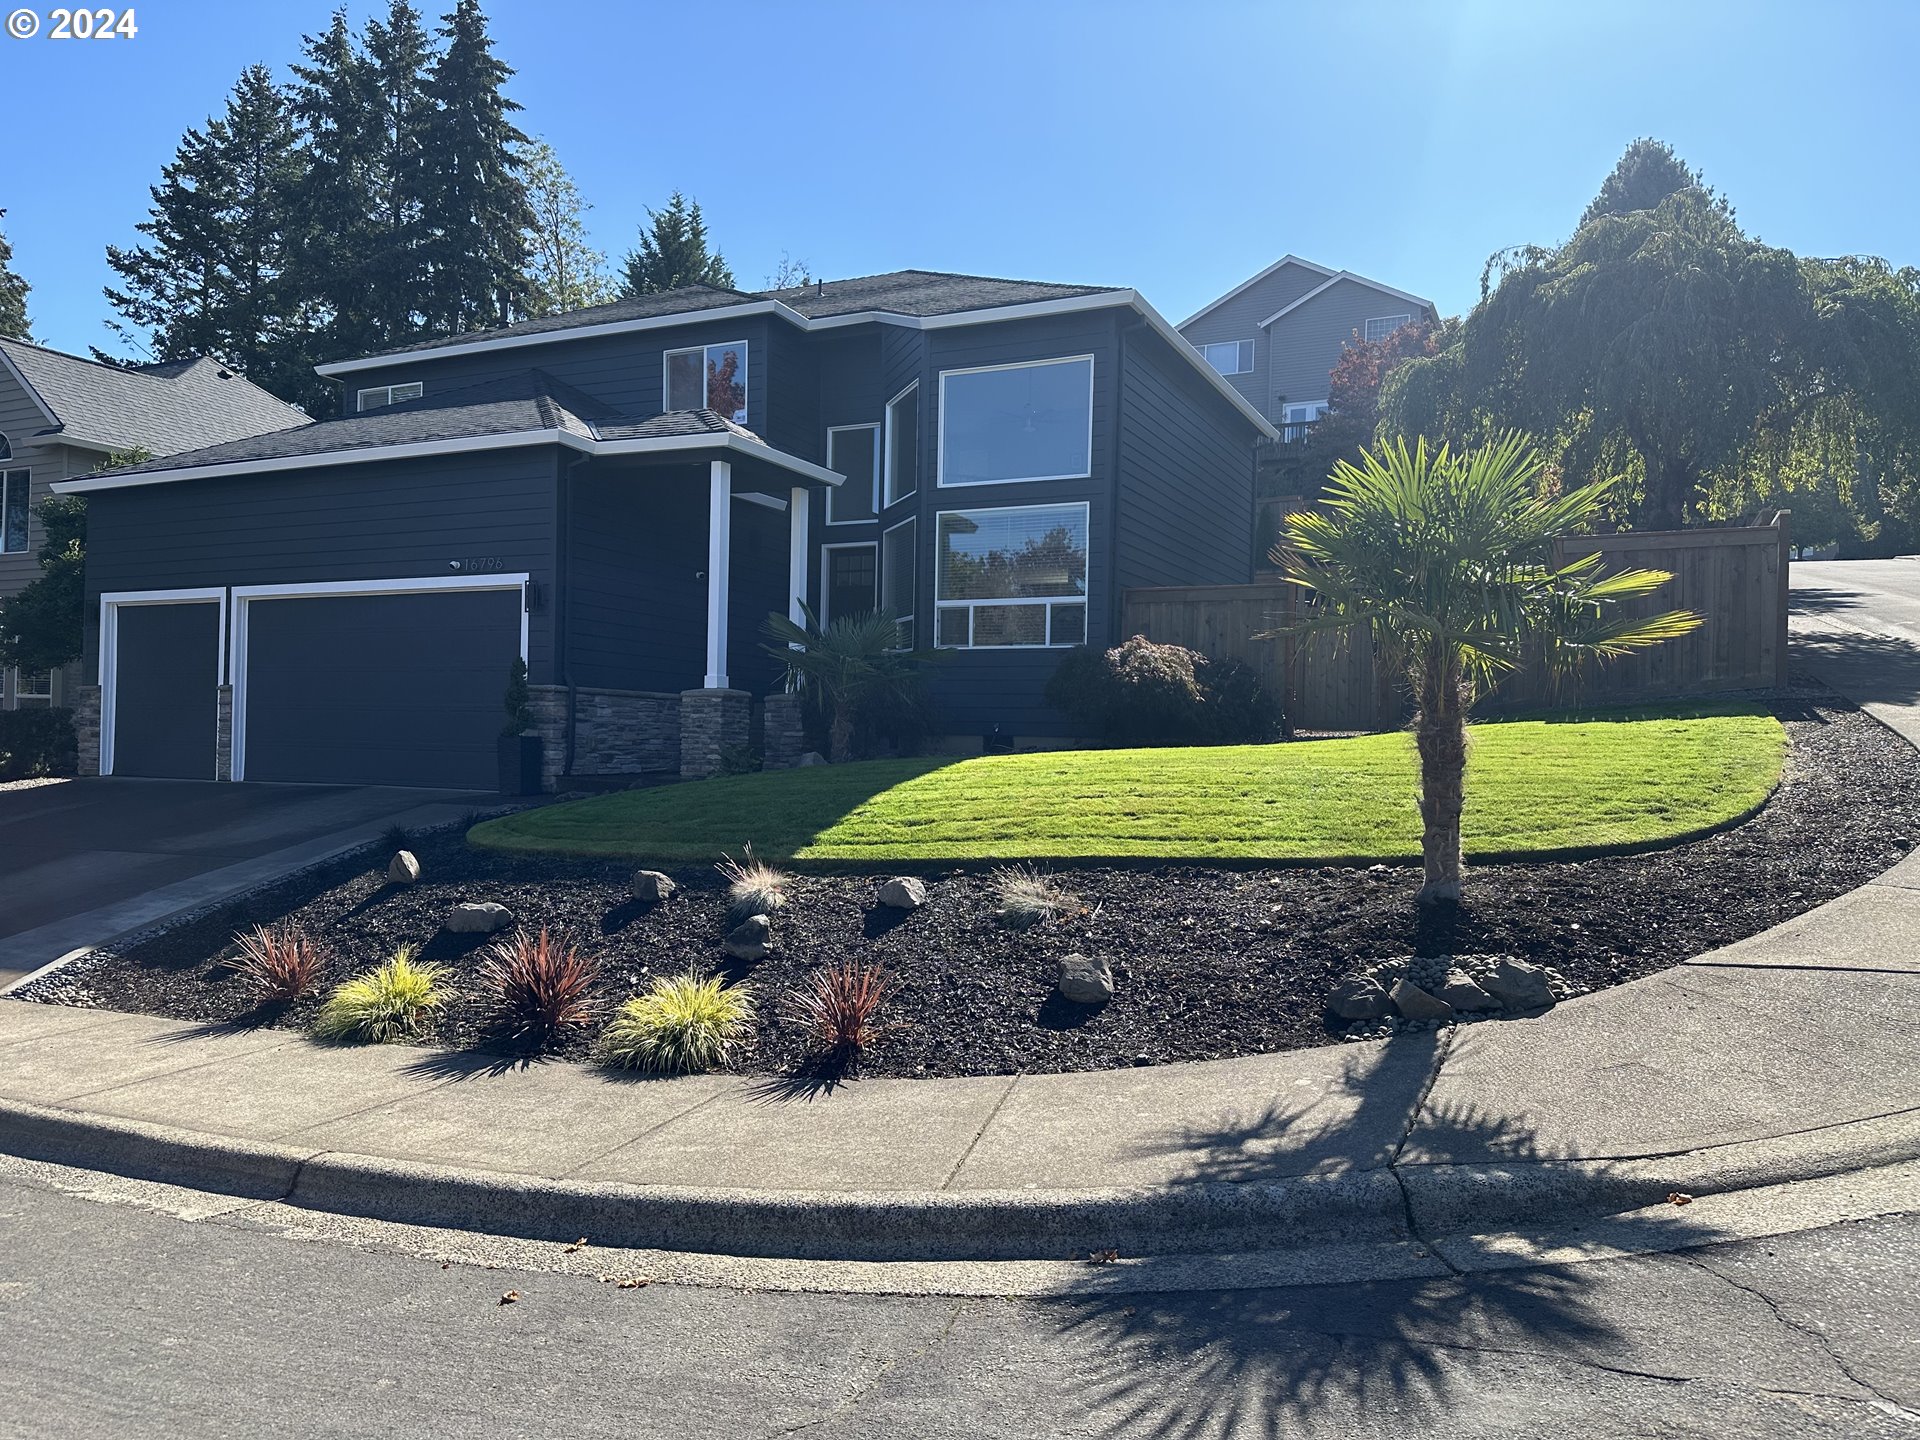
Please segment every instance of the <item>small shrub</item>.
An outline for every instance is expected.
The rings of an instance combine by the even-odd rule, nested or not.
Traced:
[[[0,713],[0,781],[74,775],[77,770],[78,751],[72,711],[64,708],[26,708]]]
[[[785,888],[789,879],[782,871],[754,859],[750,844],[744,848],[742,860],[738,861],[727,855],[715,867],[727,882],[731,919],[736,922],[757,914],[768,915],[785,904]]]
[[[608,1067],[671,1073],[708,1071],[722,1065],[742,1035],[751,1028],[754,1010],[747,986],[725,984],[718,975],[703,979],[692,973],[656,979],[647,993],[624,1002],[602,1032],[597,1056]]]
[[[234,938],[240,953],[230,967],[256,989],[264,999],[272,1001],[293,1000],[306,992],[319,976],[325,956],[318,942],[295,922],[287,921],[271,926],[258,925]]]
[[[383,1043],[416,1035],[426,1016],[443,1005],[446,997],[438,986],[446,973],[442,966],[415,962],[415,946],[402,946],[378,969],[345,982],[334,989],[315,1018],[315,1035],[329,1041]]]
[[[1158,644],[1138,635],[1105,652],[1077,648],[1063,657],[1045,691],[1048,704],[1066,714],[1081,733],[1118,744],[1139,745],[1263,742],[1284,728],[1279,706],[1252,667],[1234,659],[1216,660],[1181,646]]]
[[[855,959],[814,971],[791,999],[791,1013],[807,1032],[817,1052],[829,1062],[843,1065],[855,1062],[883,1031],[877,1015],[899,986],[884,964],[864,965]]]
[[[1202,718],[1205,737],[1218,743],[1261,743],[1275,739],[1286,732],[1286,723],[1279,700],[1263,683],[1254,667],[1237,659],[1207,658],[1197,673],[1206,699]]]
[[[763,755],[760,749],[749,744],[729,744],[722,746],[718,758],[719,774],[729,776],[756,773],[763,768]]]
[[[1033,866],[1015,866],[995,870],[989,878],[996,897],[996,914],[1000,924],[1013,929],[1027,929],[1077,909],[1080,903],[1077,897],[1059,885],[1051,875]]]
[[[552,934],[544,927],[534,937],[520,933],[492,945],[480,969],[480,980],[490,994],[494,1032],[518,1046],[533,1050],[546,1049],[579,1031],[591,1020],[595,1007],[593,993],[600,976],[599,963],[576,947],[564,933]]]
[[[408,827],[397,824],[391,824],[383,831],[379,842],[380,850],[390,857],[400,851],[412,851],[414,844],[413,834]]]

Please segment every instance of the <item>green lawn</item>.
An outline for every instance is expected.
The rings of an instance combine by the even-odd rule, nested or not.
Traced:
[[[708,861],[748,843],[764,859],[859,863],[1120,857],[1302,861],[1417,858],[1416,763],[1409,735],[1388,735],[1262,746],[1052,752],[966,759],[916,758],[757,774],[608,795],[524,812],[480,824],[470,836],[482,848],[668,861]],[[1637,846],[1680,839],[1737,819],[1761,805],[1779,780],[1786,742],[1781,724],[1763,712],[1724,710],[1710,713],[1488,724],[1473,727],[1465,832],[1468,853],[1484,857]]]

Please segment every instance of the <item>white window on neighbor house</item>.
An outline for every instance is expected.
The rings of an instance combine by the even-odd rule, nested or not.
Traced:
[[[24,553],[29,547],[30,486],[31,472],[26,469],[0,471],[0,553]]]
[[[48,708],[53,704],[53,683],[51,672],[26,673],[16,669],[8,672],[6,677],[14,708]]]
[[[423,391],[423,382],[409,382],[409,383],[359,389],[357,396],[357,410],[363,412],[422,397]]]
[[[1375,342],[1383,339],[1405,325],[1410,324],[1413,318],[1409,313],[1369,318],[1364,321],[1363,337],[1366,342]]]
[[[1304,438],[1308,428],[1324,416],[1328,408],[1328,400],[1284,403],[1281,408],[1282,440],[1289,441]]]
[[[1089,510],[1086,504],[1060,504],[940,512],[937,518],[936,577],[936,645],[943,648],[1032,648],[1084,644],[1086,627]]]
[[[669,351],[664,354],[663,407],[667,412],[708,408],[737,424],[748,424],[748,346],[744,340]]]
[[[1230,376],[1251,373],[1254,367],[1254,341],[1249,340],[1202,343],[1196,347],[1207,363],[1223,376]]]
[[[827,488],[826,525],[838,525],[874,520],[877,516],[880,469],[880,424],[870,424],[830,427],[827,432],[827,468],[846,477],[844,484]]]
[[[884,503],[890,506],[916,492],[918,480],[919,440],[918,411],[918,380],[903,388],[887,405],[885,415]]]
[[[900,622],[902,648],[912,649],[914,643],[917,578],[917,520],[909,519],[886,530],[882,535],[880,586],[880,609]]]
[[[940,378],[938,486],[945,487],[1082,478],[1091,474],[1093,356],[1083,356],[943,371]]]
[[[822,604],[819,619],[823,626],[836,619],[872,612],[878,603],[879,583],[879,546],[877,542],[862,542],[829,544],[822,546]]]

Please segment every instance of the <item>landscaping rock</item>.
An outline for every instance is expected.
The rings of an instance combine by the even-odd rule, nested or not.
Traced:
[[[826,757],[817,751],[807,751],[801,755],[797,763],[802,767],[824,765],[829,763]]]
[[[1450,1020],[1455,1012],[1451,1005],[1404,979],[1396,980],[1390,992],[1390,997],[1400,1014],[1409,1021]]]
[[[916,877],[904,876],[891,878],[879,889],[877,900],[879,905],[898,910],[916,910],[927,903],[928,894],[925,882]]]
[[[1345,1020],[1371,1020],[1383,1018],[1393,1013],[1392,1000],[1385,990],[1370,976],[1351,977],[1336,988],[1328,1003],[1329,1010],[1335,1017]]]
[[[1506,1009],[1516,1011],[1536,1010],[1553,1006],[1554,998],[1547,972],[1541,967],[1519,959],[1509,958],[1500,961],[1495,967],[1480,978],[1480,986]]]
[[[1062,998],[1076,1004],[1089,1005],[1102,1004],[1111,999],[1114,989],[1111,970],[1107,961],[1075,952],[1060,960],[1056,988]]]
[[[1440,985],[1433,993],[1448,1004],[1457,1012],[1484,1012],[1499,1008],[1499,1003],[1478,983],[1463,971],[1457,968],[1448,970]]]
[[[421,875],[421,868],[418,860],[412,852],[407,850],[400,850],[393,855],[387,870],[387,883],[397,885],[410,885],[418,882]]]
[[[673,897],[678,891],[677,883],[664,873],[654,870],[641,869],[635,872],[630,883],[631,893],[634,899],[647,904],[657,904]]]
[[[463,902],[454,906],[443,923],[448,932],[458,934],[491,934],[507,928],[514,923],[513,912],[505,906],[492,902]]]
[[[751,961],[763,959],[770,953],[772,933],[770,920],[763,913],[746,917],[727,934],[723,946],[726,953],[735,958]]]

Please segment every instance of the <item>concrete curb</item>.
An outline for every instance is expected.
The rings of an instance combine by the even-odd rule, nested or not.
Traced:
[[[238,1140],[79,1112],[0,1101],[0,1150],[15,1156],[357,1218],[562,1243],[585,1235],[601,1246],[796,1260],[881,1261],[1061,1260],[1111,1248],[1128,1257],[1242,1253],[1375,1241],[1427,1241],[1502,1224],[1612,1216],[1660,1203],[1673,1190],[1699,1196],[1755,1189],[1920,1158],[1920,1111],[1708,1150],[1642,1159],[1419,1164],[1254,1182],[1064,1191],[829,1193],[653,1187],[470,1170]]]

